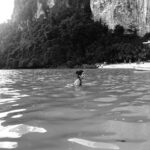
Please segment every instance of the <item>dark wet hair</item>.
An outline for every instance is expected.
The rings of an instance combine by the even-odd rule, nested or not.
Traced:
[[[76,72],[77,75],[83,75],[81,74],[85,71],[81,70],[79,70],[77,71]]]

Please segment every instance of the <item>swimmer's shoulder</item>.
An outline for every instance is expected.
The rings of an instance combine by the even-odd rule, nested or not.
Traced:
[[[78,79],[77,78],[74,82],[74,86],[81,86],[81,81]]]

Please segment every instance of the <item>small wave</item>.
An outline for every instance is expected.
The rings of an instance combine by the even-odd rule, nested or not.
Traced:
[[[94,148],[108,149],[119,150],[120,149],[119,146],[116,145],[111,143],[97,142],[85,140],[85,139],[72,138],[67,140],[70,142],[73,142],[87,147]]]
[[[31,133],[46,133],[47,131],[46,129],[32,126],[24,125],[25,124],[21,124],[17,125],[14,125],[3,127],[1,124],[0,129],[1,135],[0,133],[0,138],[19,138],[26,134]],[[2,121],[1,123],[3,123]]]
[[[0,142],[0,148],[7,149],[13,149],[18,147],[18,143],[16,142]]]
[[[86,83],[83,85],[89,86],[93,86],[97,84],[97,82],[95,81],[93,82]]]
[[[64,87],[69,88],[74,87],[74,84],[68,84]]]
[[[97,98],[93,100],[96,102],[107,102],[105,103],[113,102],[119,100],[115,97],[100,97],[102,98]]]

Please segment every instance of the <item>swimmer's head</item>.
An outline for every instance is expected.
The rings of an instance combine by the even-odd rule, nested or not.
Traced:
[[[84,78],[83,72],[85,72],[83,70],[80,70],[76,71],[76,73],[77,77]]]

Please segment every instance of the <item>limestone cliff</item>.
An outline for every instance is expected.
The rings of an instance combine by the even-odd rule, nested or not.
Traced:
[[[145,33],[150,32],[150,1],[148,0],[15,0],[15,6],[13,16],[13,20],[24,20],[31,19],[36,18],[34,19],[40,18],[41,15],[46,16],[46,13],[50,11],[54,13],[56,13],[62,9],[67,8],[79,8],[79,12],[81,8],[89,7],[91,10],[93,15],[93,19],[96,20],[102,19],[109,27],[113,29],[118,23],[128,29],[132,27],[137,29],[140,35],[144,35]]]
[[[31,19],[35,18],[39,18],[43,15],[45,16],[47,12],[52,12],[57,13],[57,11],[59,11],[63,8],[78,8],[79,10],[88,7],[90,8],[90,0],[15,0],[15,5],[14,7],[13,20],[17,21],[15,20],[25,19],[25,20],[29,18]]]
[[[99,20],[101,18],[104,22],[108,24],[109,27],[113,29],[115,26],[115,25],[119,24],[125,27],[126,28],[134,27],[138,30],[140,35],[142,35],[146,33],[146,32],[150,32],[150,1],[148,0],[91,0],[91,7],[93,14],[93,16],[95,20]]]

